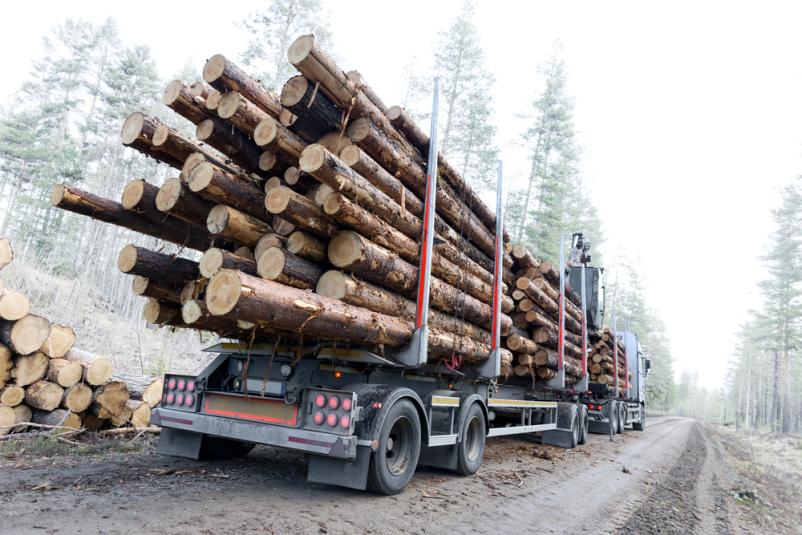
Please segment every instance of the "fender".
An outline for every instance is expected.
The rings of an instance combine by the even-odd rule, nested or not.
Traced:
[[[473,403],[478,402],[482,410],[485,419],[486,433],[489,433],[490,420],[488,410],[484,399],[478,393],[464,392],[460,392],[457,396],[461,399],[455,432],[460,436],[462,431],[463,415]]]
[[[357,405],[360,409],[360,418],[355,427],[355,434],[362,440],[377,441],[380,430],[388,412],[395,403],[401,399],[410,399],[417,410],[420,420],[422,444],[427,444],[429,437],[429,426],[428,417],[422,401],[416,392],[408,388],[381,384],[358,384],[344,387],[343,390],[354,392],[357,396]],[[377,402],[382,404],[380,409],[374,409],[372,405]]]

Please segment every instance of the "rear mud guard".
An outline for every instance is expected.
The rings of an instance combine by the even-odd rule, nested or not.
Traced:
[[[560,402],[558,405],[556,429],[542,432],[542,443],[545,444],[565,448],[572,448],[574,445],[572,427],[577,413],[577,409],[576,405],[572,403]]]
[[[326,456],[316,455],[310,456],[307,477],[308,482],[327,484],[365,491],[367,484],[368,471],[372,449],[368,446],[357,446],[356,460],[350,461]]]
[[[169,456],[181,457],[198,460],[201,453],[202,434],[167,427],[163,427],[161,430],[157,450],[158,454]]]

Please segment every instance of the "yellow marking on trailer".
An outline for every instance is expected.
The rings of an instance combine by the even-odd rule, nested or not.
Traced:
[[[556,402],[524,400],[491,398],[488,402],[489,407],[497,406],[498,407],[531,407],[554,408],[558,407]]]
[[[454,407],[459,406],[460,401],[459,398],[452,397],[446,396],[431,396],[431,406],[445,406]]]

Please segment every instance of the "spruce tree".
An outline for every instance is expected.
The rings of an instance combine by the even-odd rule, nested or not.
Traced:
[[[249,40],[246,48],[241,57],[244,64],[250,67],[253,74],[258,76],[266,87],[278,93],[288,78],[295,74],[295,69],[287,62],[287,50],[295,38],[306,33],[313,33],[322,45],[329,49],[331,39],[331,35],[325,23],[325,12],[320,0],[268,0],[264,8],[250,14],[241,24],[249,32]]]
[[[458,167],[469,184],[478,189],[494,189],[496,182],[495,172],[498,153],[495,141],[496,129],[493,121],[492,92],[493,78],[485,65],[485,57],[474,21],[474,9],[472,3],[466,1],[461,12],[446,30],[440,33],[435,49],[434,64],[435,72],[441,79],[440,149],[453,165]]]

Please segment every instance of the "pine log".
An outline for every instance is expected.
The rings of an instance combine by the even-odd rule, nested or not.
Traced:
[[[154,299],[149,299],[143,309],[143,316],[146,322],[150,324],[157,325],[172,324],[181,317],[180,308],[174,305],[166,303],[162,303]]]
[[[125,119],[121,131],[121,140],[124,145],[129,146],[148,156],[177,169],[181,168],[184,158],[178,156],[170,152],[155,149],[152,145],[152,139],[157,127],[162,124],[158,119],[149,116],[141,112],[134,112]]]
[[[177,79],[170,82],[166,87],[162,95],[162,103],[174,110],[177,113],[196,125],[207,119],[210,115],[209,111],[196,100],[191,87],[180,80]]]
[[[281,92],[280,103],[297,117],[290,128],[309,142],[313,142],[325,134],[332,131],[341,130],[343,117],[342,113],[330,99],[319,89],[319,84],[311,83],[303,76],[294,76],[285,83]]]
[[[61,402],[61,407],[70,410],[71,412],[78,413],[85,411],[91,404],[93,396],[93,391],[88,385],[81,383],[77,383],[66,389]]]
[[[126,404],[130,397],[130,395],[124,383],[120,381],[110,381],[98,386],[94,391],[94,395],[93,400],[96,407],[96,414],[102,418],[110,418],[123,412]]]
[[[112,374],[113,368],[111,360],[106,357],[96,355],[73,347],[63,358],[79,362],[84,370],[83,375],[83,380],[90,385],[97,386],[102,384],[109,380]]]
[[[217,112],[219,117],[228,121],[240,129],[249,136],[253,137],[256,127],[260,121],[267,118],[271,118],[264,110],[252,103],[236,91],[231,91],[223,95],[217,108]]]
[[[316,293],[330,298],[337,299],[349,304],[392,316],[396,316],[410,320],[416,319],[417,307],[415,302],[392,292],[366,282],[362,281],[336,270],[330,270],[322,275],[316,286]],[[433,328],[462,336],[466,336],[483,343],[491,344],[491,336],[488,331],[479,327],[430,308],[428,320]]]
[[[132,290],[135,295],[153,298],[163,301],[175,303],[180,302],[180,287],[175,284],[166,284],[159,281],[136,275],[132,281]]]
[[[283,178],[285,183],[294,190],[303,193],[315,185],[320,184],[316,180],[309,175],[303,172],[298,168],[293,166],[286,169],[283,174]]]
[[[13,261],[14,255],[10,240],[6,238],[0,238],[0,270]]]
[[[544,278],[537,278],[535,279],[531,279],[531,283],[540,289],[549,296],[549,298],[558,303],[560,296],[559,289],[554,287],[551,283]],[[565,311],[578,322],[582,322],[582,313],[579,307],[572,302],[566,297],[565,304]]]
[[[2,436],[11,433],[14,429],[17,422],[16,417],[16,413],[12,407],[0,406],[0,436]]]
[[[118,413],[111,415],[110,422],[112,426],[117,428],[125,426],[129,423],[133,415],[134,408],[131,404],[129,399]],[[139,403],[135,406],[138,407]]]
[[[24,401],[25,394],[25,390],[21,385],[11,384],[0,389],[0,405],[8,407],[15,407]]]
[[[28,355],[39,350],[48,337],[50,332],[50,322],[40,316],[29,314],[14,322],[0,321],[0,341],[19,355]]]
[[[113,201],[99,197],[84,191],[62,185],[56,185],[53,189],[51,196],[51,203],[56,207],[96,219],[179,245],[202,251],[209,247],[209,242],[186,231],[180,231],[157,224],[133,212],[127,211],[119,204]]]
[[[244,258],[218,248],[209,248],[202,256],[199,263],[199,267],[200,273],[203,277],[210,278],[221,269],[232,269],[239,270],[252,275],[257,273],[256,261],[250,259]]]
[[[12,430],[12,432],[24,432],[28,427],[28,425],[24,425],[32,421],[33,415],[31,408],[24,404],[20,404],[12,408],[15,414],[15,423],[20,425],[15,426]]]
[[[150,424],[151,412],[151,408],[148,403],[146,403],[140,400],[129,400],[126,404],[127,409],[130,409],[131,414],[129,421],[135,429],[146,429]]]
[[[14,365],[12,351],[7,347],[3,345],[0,345],[0,388],[5,387],[12,377],[12,369]]]
[[[20,319],[27,315],[30,311],[30,302],[26,296],[20,292],[6,289],[3,289],[0,293],[0,318],[11,321],[15,321]]]
[[[516,280],[516,287],[520,289],[540,307],[547,313],[551,315],[555,320],[559,318],[559,305],[545,293],[542,289],[537,286],[529,279],[524,276]],[[565,313],[565,324],[567,329],[577,333],[581,333],[581,325],[571,314]]]
[[[260,237],[254,248],[254,256],[257,260],[264,251],[271,247],[281,247],[284,245],[285,239],[281,236],[275,233],[266,233]]]
[[[200,278],[196,280],[187,281],[181,290],[180,299],[177,304],[183,305],[187,300],[203,298],[208,280],[207,278]],[[169,304],[176,304],[174,303],[166,302]]]
[[[156,407],[160,402],[162,397],[163,383],[163,379],[144,375],[115,373],[111,380],[124,382],[129,393],[130,399],[143,401],[150,407]]]
[[[225,204],[258,219],[264,219],[266,215],[264,208],[264,193],[250,181],[244,180],[236,175],[229,173],[209,162],[205,162],[196,166],[192,171],[189,177],[188,184],[192,192],[208,201]]]
[[[229,315],[246,321],[265,322],[273,327],[327,338],[333,340],[343,340],[396,347],[406,344],[412,335],[413,329],[411,322],[348,305],[338,300],[326,298],[315,294],[230,270],[223,270],[213,277],[208,286],[206,301],[209,311],[215,315]],[[463,354],[468,362],[486,359],[489,354],[489,346],[475,342],[470,339],[432,330],[429,342],[432,354],[439,355],[457,351]]]
[[[308,144],[301,138],[272,118],[266,117],[260,121],[254,130],[253,136],[255,144],[264,150],[268,150],[277,154],[286,160],[297,160]]]
[[[317,264],[293,254],[279,247],[271,247],[260,256],[257,262],[258,275],[265,279],[274,281],[301,289],[309,289],[314,288],[323,271]]]
[[[207,218],[207,228],[211,234],[235,240],[249,246],[255,246],[263,235],[272,232],[271,226],[261,220],[239,211],[224,204],[219,204],[210,211]]]
[[[238,92],[265,112],[277,118],[283,108],[277,97],[266,89],[262,85],[247,74],[235,64],[219,53],[208,60],[203,69],[203,80],[219,91],[234,91]]]
[[[556,347],[558,336],[558,327],[556,322],[542,316],[539,316],[533,323],[540,325],[532,331],[532,339],[538,343],[550,345],[548,347]],[[581,335],[576,334],[566,330],[565,333],[565,339],[578,346],[581,346]]]
[[[250,260],[255,261],[255,257],[250,247],[246,246],[242,246],[234,250],[234,255]]]
[[[202,225],[205,221],[214,204],[197,195],[179,178],[170,178],[160,187],[155,200],[156,209],[161,212],[169,214],[178,219],[194,225]]]
[[[287,238],[286,248],[289,252],[303,258],[319,264],[327,261],[327,252],[326,245],[320,240],[312,236],[301,231],[295,231]]]
[[[76,340],[76,336],[74,331],[70,326],[59,324],[51,324],[49,335],[46,340],[41,346],[40,351],[44,353],[51,358],[55,359],[63,357],[73,346]]]
[[[533,355],[540,349],[536,343],[530,339],[515,334],[511,334],[506,340],[506,344],[509,349],[516,352],[521,352]]]
[[[295,225],[291,222],[279,216],[273,216],[271,224],[275,233],[283,237],[287,237],[296,230]]]
[[[183,258],[154,251],[144,248],[129,244],[120,251],[117,264],[120,271],[128,274],[151,278],[157,278],[165,283],[176,284],[182,284],[199,276],[199,270],[197,262]]]
[[[25,397],[25,403],[30,407],[46,411],[52,411],[60,405],[63,395],[63,389],[57,384],[43,380],[39,380],[27,387]]]
[[[410,298],[416,295],[418,278],[416,268],[383,248],[374,244],[353,231],[344,231],[339,233],[329,242],[328,253],[330,262],[335,266],[359,275],[369,281],[397,292]],[[489,327],[492,319],[492,312],[490,306],[467,294],[461,292],[437,278],[432,277],[431,286],[431,302],[434,307],[444,312],[454,314],[480,326]],[[502,313],[502,332],[506,332],[511,324],[510,318]]]
[[[354,144],[344,131],[340,132],[334,132],[326,134],[317,140],[316,144],[322,145],[327,150],[333,154],[337,155],[348,146]]]
[[[338,230],[336,224],[325,214],[321,208],[304,196],[295,192],[284,186],[280,186],[271,190],[265,197],[264,206],[269,213],[276,215],[318,236],[326,238],[333,236]]]
[[[245,170],[251,173],[257,173],[261,172],[260,162],[263,152],[247,135],[233,125],[226,124],[217,117],[205,119],[197,124],[195,135],[197,139],[210,145],[219,151]]]
[[[79,382],[82,378],[83,370],[80,364],[76,362],[61,358],[54,358],[50,360],[48,369],[46,375],[47,380],[57,384],[62,387],[68,388]]]
[[[283,185],[282,179],[276,176],[272,176],[265,182],[264,189],[265,194],[269,193],[273,189],[276,187],[279,187]]]
[[[465,182],[461,175],[449,164],[442,154],[438,154],[438,166],[439,174],[445,178],[456,191],[462,192],[466,203],[471,210],[487,228],[492,230],[496,228],[496,216],[469,185]],[[409,141],[421,154],[428,154],[429,148],[429,138],[406,113],[403,109],[397,106],[393,106],[386,111],[388,119]],[[509,241],[509,237],[505,231],[504,242]]]
[[[523,245],[514,245],[511,250],[511,255],[522,269],[538,269],[540,264],[538,260],[534,258],[528,249]]]

